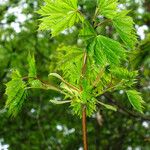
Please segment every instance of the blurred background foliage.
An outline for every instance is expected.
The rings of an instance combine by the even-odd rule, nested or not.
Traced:
[[[15,118],[11,119],[7,117],[6,113],[3,109],[5,103],[6,97],[4,94],[5,88],[5,83],[10,80],[11,69],[14,68],[21,70],[22,75],[26,76],[28,67],[27,62],[28,51],[34,52],[36,59],[38,72],[38,76],[43,80],[48,82],[48,73],[55,70],[57,52],[56,50],[60,44],[67,45],[83,44],[81,40],[78,37],[78,31],[76,26],[72,30],[68,30],[55,38],[51,38],[49,32],[43,32],[37,31],[39,20],[38,22],[39,17],[36,13],[43,1],[41,0],[0,0],[0,145],[0,149],[19,150],[45,150],[49,149],[56,150],[82,150],[82,142],[81,121],[77,116],[73,116],[71,110],[67,105],[59,106],[51,104],[49,101],[52,97],[61,98],[59,94],[52,91],[33,90],[29,95],[20,114]],[[114,104],[118,107],[118,112],[113,112],[97,105],[97,110],[92,118],[88,118],[88,136],[89,150],[150,150],[150,76],[150,0],[119,0],[121,4],[118,6],[123,9],[126,8],[131,10],[130,15],[133,17],[139,40],[136,50],[129,52],[130,64],[125,64],[139,71],[138,83],[135,87],[141,92],[146,103],[145,106],[144,114],[137,114],[128,103],[123,91],[115,92],[112,96],[108,93],[100,97],[101,100]],[[89,20],[93,16],[96,4],[96,0],[79,0],[79,7]],[[106,34],[111,37],[118,38],[110,26],[106,26],[105,29],[99,29],[101,33]]]

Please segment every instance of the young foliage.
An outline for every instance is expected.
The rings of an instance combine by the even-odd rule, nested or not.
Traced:
[[[97,36],[97,35],[94,29],[90,24],[88,21],[84,21],[83,26],[84,27],[80,30],[79,37],[83,39],[84,40],[91,40]]]
[[[142,113],[143,111],[143,106],[144,102],[141,96],[141,93],[140,93],[135,90],[129,90],[127,91],[126,91],[128,98],[132,106],[138,111]]]
[[[138,71],[130,71],[125,68],[117,67],[118,68],[114,68],[110,69],[110,71],[112,74],[114,76],[119,79],[127,79],[127,80],[131,79],[135,79],[137,77],[138,73]]]
[[[82,63],[83,56],[84,52],[81,48],[79,48],[76,46],[60,46],[57,50],[57,57],[56,55],[57,61],[57,70],[61,70],[63,73],[64,78],[68,80],[71,83],[75,85],[77,85],[79,82],[81,73]]]
[[[73,89],[77,91],[79,91],[78,88],[77,88],[66,81],[58,74],[56,73],[50,73],[49,76],[53,76],[59,79],[68,86]]]
[[[117,67],[119,68],[114,68],[110,69],[111,75],[112,73],[113,78],[115,78],[115,80],[118,80],[122,82],[122,88],[125,87],[123,88],[131,87],[136,83],[136,79],[138,75],[138,71],[129,71],[125,68]]]
[[[120,68],[121,62],[126,60],[126,51],[119,42],[116,41],[105,36],[99,35],[97,36],[95,29],[90,23],[81,16],[79,11],[77,11],[77,1],[65,1],[57,0],[55,1],[45,1],[48,3],[44,6],[43,6],[39,12],[43,17],[42,22],[40,26],[42,29],[51,29],[53,35],[55,35],[67,28],[72,26],[76,22],[82,19],[82,28],[79,33],[79,37],[87,44],[87,48],[81,49],[75,46],[62,46],[57,49],[57,55],[56,57],[58,62],[57,65],[56,70],[61,70],[64,78],[59,75],[55,73],[49,74],[61,80],[60,87],[65,95],[65,100],[71,99],[71,105],[75,113],[81,116],[82,105],[86,105],[87,115],[91,116],[94,110],[97,102],[96,96],[100,95],[108,91],[110,92],[116,89],[133,87],[131,86],[135,83],[135,79],[137,75],[137,72],[130,72],[126,69]],[[133,21],[131,17],[127,16],[127,11],[122,11],[118,12],[117,8],[118,0],[98,0],[98,13],[104,17],[108,18],[112,22],[118,33],[123,41],[128,47],[133,48],[136,42],[136,38],[135,31],[133,27]],[[75,18],[78,19],[73,21],[71,25],[68,25],[69,22],[68,19],[73,14],[79,16]],[[113,106],[102,104],[107,108],[111,109],[116,110]],[[88,57],[84,60],[85,53]],[[107,68],[108,67],[110,68],[108,73]],[[55,25],[58,20],[59,24]],[[71,4],[74,2],[74,5]],[[60,6],[60,2],[62,2]],[[67,13],[71,11],[71,13]]]
[[[30,88],[35,88],[39,89],[37,88],[46,89],[48,87],[45,87],[43,83],[38,79],[33,79],[35,80],[30,81],[30,77],[29,80]]]
[[[117,108],[114,106],[100,102],[99,100],[98,102],[99,104],[103,106],[107,109],[114,111],[117,111]]]
[[[22,79],[21,75],[20,74],[17,70],[14,70],[12,73],[12,77],[11,81],[9,81],[6,85],[6,89],[5,93],[7,96],[7,100],[5,106],[6,109],[8,109],[8,115],[11,116],[16,116],[18,113],[20,109],[21,111],[22,106],[27,95],[26,84]]]
[[[137,41],[137,39],[136,32],[134,28],[134,24],[133,20],[128,14],[129,11],[126,10],[120,11],[117,10],[118,2],[118,0],[98,0],[98,8],[100,15],[101,15],[109,19],[112,21],[115,28],[122,40],[126,45],[128,47],[132,49],[133,49]]]
[[[73,99],[71,104],[71,108],[73,109],[74,114],[78,115],[81,119],[82,115],[82,106],[86,105],[86,115],[90,117],[90,115],[91,117],[93,113],[96,109],[96,98],[92,97],[89,98],[91,99],[87,99],[86,102],[84,102],[83,104],[82,99]]]
[[[30,54],[29,52],[28,59],[28,84],[29,84],[31,88],[42,88],[46,89],[47,88],[43,86],[45,85],[37,78],[37,71],[36,67],[35,58],[34,54]]]
[[[83,18],[81,14],[78,10],[77,4],[77,0],[45,0],[46,5],[41,7],[41,9],[37,12],[43,17],[40,19],[41,23],[39,27],[40,30],[51,30],[52,37],[57,35],[62,31],[73,26],[74,24],[80,22],[78,21],[83,21]]]
[[[68,102],[68,98],[70,103],[71,101],[71,106],[75,114],[79,115],[81,117],[82,112],[81,112],[83,104],[87,106],[87,116],[91,116],[96,108],[96,100],[93,95],[92,92],[92,86],[88,85],[88,82],[85,80],[83,80],[82,85],[82,90],[75,86],[71,84],[65,80],[59,75],[55,73],[50,73],[49,76],[53,76],[61,80],[63,82],[60,85],[61,88],[65,97],[64,96],[65,101],[59,101],[51,100],[52,103],[59,104],[63,104],[67,102]]]
[[[119,34],[119,35],[124,43],[126,44],[126,46],[132,49],[133,49],[136,43],[137,43],[137,39],[136,32],[133,25],[134,25],[133,19],[129,16],[127,16],[128,12],[129,11],[124,11],[126,10],[119,12],[113,19],[113,24],[116,29],[116,30]]]
[[[109,64],[110,65],[115,66],[119,66],[121,61],[124,60],[125,60],[126,55],[126,51],[125,50],[121,45],[120,43],[104,36],[100,35],[98,36],[97,36],[89,49],[90,53],[91,56],[92,54],[94,59],[96,63],[97,64],[103,66],[105,66]]]
[[[117,8],[118,2],[117,4],[118,0],[98,0],[98,6],[100,15],[102,15],[106,17],[106,18],[113,19],[113,18],[117,13]]]
[[[33,55],[29,55],[28,59],[29,67],[28,81],[27,81],[29,88],[34,88],[51,89],[59,92],[64,95],[64,101],[51,100],[52,103],[59,104],[63,104],[69,102],[71,103],[71,106],[74,112],[81,117],[82,113],[82,107],[86,105],[86,112],[88,116],[91,116],[96,109],[96,104],[99,103],[108,109],[116,111],[116,107],[97,101],[97,97],[107,92],[113,92],[114,90],[127,89],[132,88],[132,86],[135,82],[135,79],[137,75],[136,71],[129,72],[128,70],[120,67],[122,62],[127,61],[126,56],[126,51],[124,47],[118,42],[112,39],[102,35],[97,35],[97,26],[91,24],[86,20],[78,9],[77,0],[45,0],[45,6],[42,6],[38,13],[42,16],[41,21],[39,28],[42,30],[51,30],[52,36],[56,36],[62,31],[71,27],[80,22],[81,24],[81,29],[79,33],[79,37],[83,40],[85,45],[81,48],[77,46],[67,46],[61,45],[57,48],[56,53],[56,71],[62,72],[62,76],[56,73],[50,73],[49,77],[50,76],[55,77],[60,80],[59,88],[49,85],[45,84],[38,79],[36,71],[35,59]],[[135,31],[133,27],[134,23],[131,17],[127,16],[128,11],[118,11],[117,7],[118,3],[118,0],[98,0],[98,7],[95,14],[97,15],[97,11],[104,19],[106,18],[111,21],[116,29],[122,40],[129,48],[133,48],[136,42],[136,36]],[[7,84],[7,88],[6,93],[8,96],[8,100],[6,106],[9,110],[12,114],[12,111],[15,107],[13,101],[17,101],[17,104],[22,105],[24,99],[26,94],[25,93],[26,84],[22,80],[20,75],[17,72],[18,76],[16,78],[12,77],[12,81]],[[142,105],[143,101],[139,93],[133,90],[128,90],[127,93],[129,100],[135,109],[142,112]],[[17,86],[16,90],[13,95],[11,86]]]

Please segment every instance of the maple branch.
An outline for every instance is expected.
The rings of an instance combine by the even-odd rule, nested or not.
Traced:
[[[26,76],[21,79],[23,80],[28,80],[29,78],[33,78],[33,79],[41,81],[42,85],[42,87],[40,87],[40,89],[51,90],[58,92],[65,95],[67,94],[62,91],[62,90],[55,86],[51,84],[47,83],[44,81],[43,81],[37,77],[30,77]],[[27,89],[36,89],[36,87],[31,88],[33,87],[27,87]],[[38,88],[38,87],[37,86],[37,88]]]
[[[83,105],[82,108],[82,128],[83,140],[84,150],[88,150],[87,136],[87,132],[86,117],[86,105]],[[83,59],[83,64],[82,68],[81,77],[83,80],[86,70],[86,66],[87,58],[87,54],[85,51]],[[82,86],[80,87],[81,89],[82,91]]]
[[[83,140],[84,150],[88,150],[87,136],[87,131],[86,118],[86,108],[85,104],[82,108],[82,126]]]

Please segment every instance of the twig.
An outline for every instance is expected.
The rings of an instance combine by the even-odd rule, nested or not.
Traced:
[[[87,137],[87,131],[86,118],[86,108],[85,104],[82,108],[82,126],[83,140],[84,150],[88,150]]]
[[[135,118],[139,118],[146,121],[150,121],[150,116],[146,116],[141,114],[136,113],[127,109],[119,103],[114,100],[107,95],[105,93],[104,95],[107,99],[108,100],[117,106],[121,111],[119,112],[123,113],[123,112],[130,116]]]
[[[96,28],[105,24],[111,22],[111,19],[108,19],[104,20],[104,21],[97,24],[94,28],[96,29]]]
[[[82,127],[83,141],[84,150],[88,150],[87,136],[87,132],[86,117],[86,105],[83,105],[82,108]],[[81,79],[83,79],[85,75],[86,71],[86,66],[87,58],[87,54],[85,51],[83,59],[83,63],[81,75]],[[82,86],[80,87],[81,89],[82,91]]]
[[[28,77],[28,76],[23,77],[22,80],[28,80],[29,78],[37,79],[37,80],[41,81],[42,84],[42,87],[40,87],[40,89],[45,89],[45,90],[53,90],[62,94],[66,95],[66,93],[64,93],[61,89],[58,88],[59,88],[51,84],[47,83],[36,77]],[[33,87],[28,87],[26,89],[33,89]],[[36,87],[34,87],[34,89],[36,89]],[[38,88],[38,87],[37,88]]]

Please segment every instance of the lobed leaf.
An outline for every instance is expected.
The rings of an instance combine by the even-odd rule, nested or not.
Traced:
[[[28,59],[28,67],[29,65],[28,74],[28,79],[29,77],[28,81],[32,89],[33,88],[44,88],[44,86],[40,80],[38,79],[37,78],[37,72],[36,67],[35,58],[33,54],[31,55],[29,52]]]
[[[136,32],[133,25],[134,25],[133,19],[129,16],[127,16],[128,12],[129,11],[122,11],[118,13],[113,19],[113,24],[116,29],[116,30],[119,34],[119,35],[124,43],[126,44],[126,46],[132,49],[133,49],[136,43],[137,43],[137,39]]]
[[[117,10],[118,0],[98,0],[99,13],[107,18],[112,19],[113,19],[116,14],[117,14]]]
[[[138,73],[138,71],[130,71],[125,68],[117,67],[115,68],[111,68],[110,71],[112,74],[113,75],[117,78],[120,79],[135,79],[137,77]]]
[[[83,25],[83,27],[80,32],[79,35],[79,37],[85,40],[87,40],[92,39],[96,37],[96,33],[94,29],[90,24],[88,21],[85,21]]]
[[[79,48],[76,46],[63,46],[57,49],[57,63],[58,61],[56,68],[57,70],[61,70],[63,73],[64,78],[69,82],[74,85],[77,85],[79,83],[80,77],[82,66],[83,57],[84,53],[83,49]]]
[[[23,82],[20,74],[16,69],[14,72],[13,70],[12,76],[12,80],[7,83],[6,85],[6,89],[5,93],[7,96],[7,100],[5,106],[6,109],[8,109],[8,112],[9,116],[16,116],[21,108],[22,108],[22,106],[27,95],[26,86],[25,82],[24,81]]]
[[[137,90],[129,90],[127,91],[126,91],[128,98],[132,106],[138,111],[142,113],[143,111],[143,104],[144,102],[141,96],[141,93],[136,91]]]
[[[83,16],[80,15],[82,14],[78,11],[77,4],[77,0],[45,0],[46,5],[41,7],[41,9],[37,12],[43,17],[39,20],[41,20],[41,23],[39,27],[40,30],[51,30],[52,36],[56,36],[58,34],[62,31],[73,26],[74,24],[80,22],[78,21],[83,21]]]
[[[40,89],[46,89],[46,88],[40,80],[36,79],[31,81],[30,80],[30,84],[32,88],[40,88],[38,89],[42,88]]]
[[[116,41],[101,35],[97,36],[97,37],[92,44],[92,45],[89,50],[90,55],[93,55],[93,59],[94,58],[96,63],[99,65],[105,66],[109,64],[113,66],[119,66],[122,59],[123,60],[124,60],[126,56],[126,52],[124,48],[122,47],[120,43]]]

